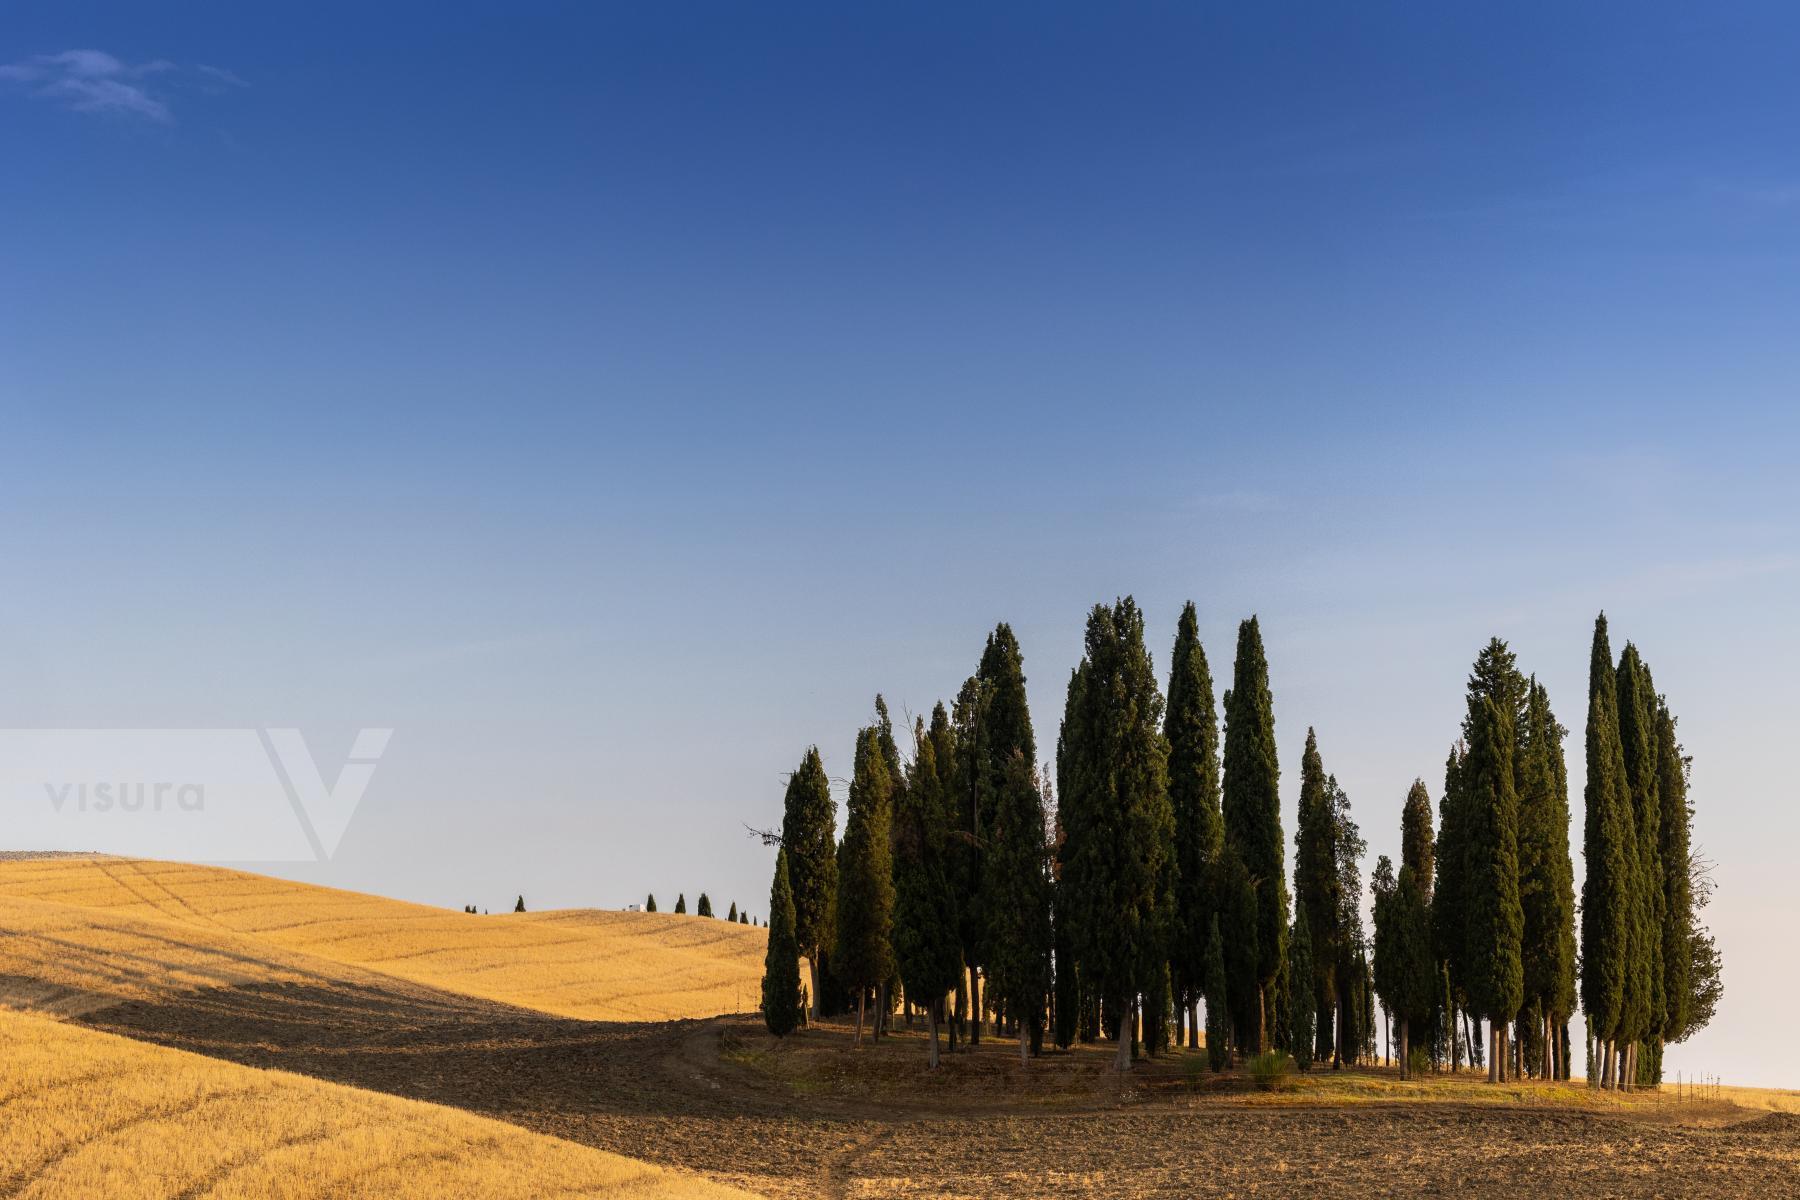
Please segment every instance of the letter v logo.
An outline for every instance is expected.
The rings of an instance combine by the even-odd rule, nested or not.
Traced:
[[[327,787],[312,755],[298,729],[266,729],[263,735],[279,774],[283,776],[291,802],[319,860],[326,861],[334,853],[392,735],[392,729],[361,729],[334,786]]]

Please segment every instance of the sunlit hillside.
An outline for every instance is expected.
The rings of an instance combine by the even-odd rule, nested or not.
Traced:
[[[87,973],[77,991],[92,994],[94,977],[111,977],[111,994],[152,981],[165,969],[189,971],[195,985],[276,978],[313,969],[292,956],[302,955],[560,1015],[597,1020],[669,1020],[748,1010],[757,1005],[766,933],[760,928],[689,916],[580,910],[541,913],[476,915],[216,868],[143,860],[96,857],[0,861],[0,931],[32,934],[45,970],[17,971],[20,988],[40,987],[32,1007],[84,1004],[76,995],[60,993],[55,968]],[[130,928],[109,921],[93,935],[135,944],[91,942],[68,908],[183,925],[203,936]],[[8,903],[7,897],[44,904]]]
[[[367,1197],[400,1200],[463,1196],[525,1200],[551,1196],[662,1200],[741,1197],[747,1195],[700,1179],[449,1109],[271,1071],[256,1070],[0,1008],[0,1194],[40,1200],[52,1198],[209,1196],[214,1198]]]

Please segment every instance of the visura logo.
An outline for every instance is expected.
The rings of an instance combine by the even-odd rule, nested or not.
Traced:
[[[106,813],[113,811],[158,813],[168,811],[195,813],[203,812],[205,807],[205,788],[199,783],[97,781],[59,784],[47,782],[43,786],[55,811],[61,813],[65,811]]]

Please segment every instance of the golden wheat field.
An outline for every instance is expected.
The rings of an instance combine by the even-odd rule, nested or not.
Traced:
[[[216,1198],[350,1197],[427,1198],[474,1196],[531,1200],[553,1196],[659,1200],[742,1197],[743,1193],[699,1179],[450,1109],[156,1047],[40,1017],[0,1010],[0,1194],[28,1198],[206,1196]]]
[[[760,928],[689,916],[584,910],[476,915],[217,868],[136,859],[95,857],[0,861],[0,932],[27,939],[4,953],[38,960],[29,971],[0,963],[0,984],[29,1006],[68,1011],[101,980],[100,994],[128,998],[132,987],[173,987],[288,979],[308,972],[304,956],[580,1020],[663,1021],[745,1011],[757,1004],[767,934]]]

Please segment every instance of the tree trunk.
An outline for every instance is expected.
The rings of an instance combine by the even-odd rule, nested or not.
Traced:
[[[867,989],[858,987],[857,996],[857,1018],[855,1044],[857,1048],[861,1047],[867,995]]]
[[[804,1011],[808,1014],[806,1024],[821,1019],[821,1014],[819,1006],[820,988],[820,974],[818,962],[819,952],[815,949],[808,957],[811,986],[811,1004]]]
[[[1131,1071],[1135,1023],[1134,1005],[1126,1003],[1120,1015],[1117,1038],[1117,1050],[1115,1058],[1115,1070],[1122,1073]]]
[[[979,1046],[981,1029],[984,1015],[982,1000],[981,978],[979,969],[971,964],[968,972],[969,976],[970,1020],[968,1033],[969,1046]]]
[[[1398,1031],[1399,1073],[1402,1080],[1410,1080],[1409,1029],[1408,1020],[1403,1016],[1397,1021]]]
[[[1267,1023],[1267,1007],[1266,984],[1258,983],[1258,1012],[1257,1045],[1258,1053],[1265,1053],[1269,1050]]]
[[[1487,1036],[1487,1056],[1488,1082],[1496,1085],[1499,1081],[1498,1071],[1499,1067],[1497,1051],[1498,1047],[1498,1036],[1495,1023],[1490,1021]]]
[[[928,1043],[928,1068],[934,1070],[938,1069],[940,1058],[938,1030],[939,1022],[938,1016],[943,1004],[941,997],[934,1000],[927,1005],[927,1019],[929,1036]]]
[[[1018,1033],[1018,1041],[1021,1069],[1027,1068],[1030,1055],[1030,1040],[1029,1033],[1023,1022],[1020,1022]]]

